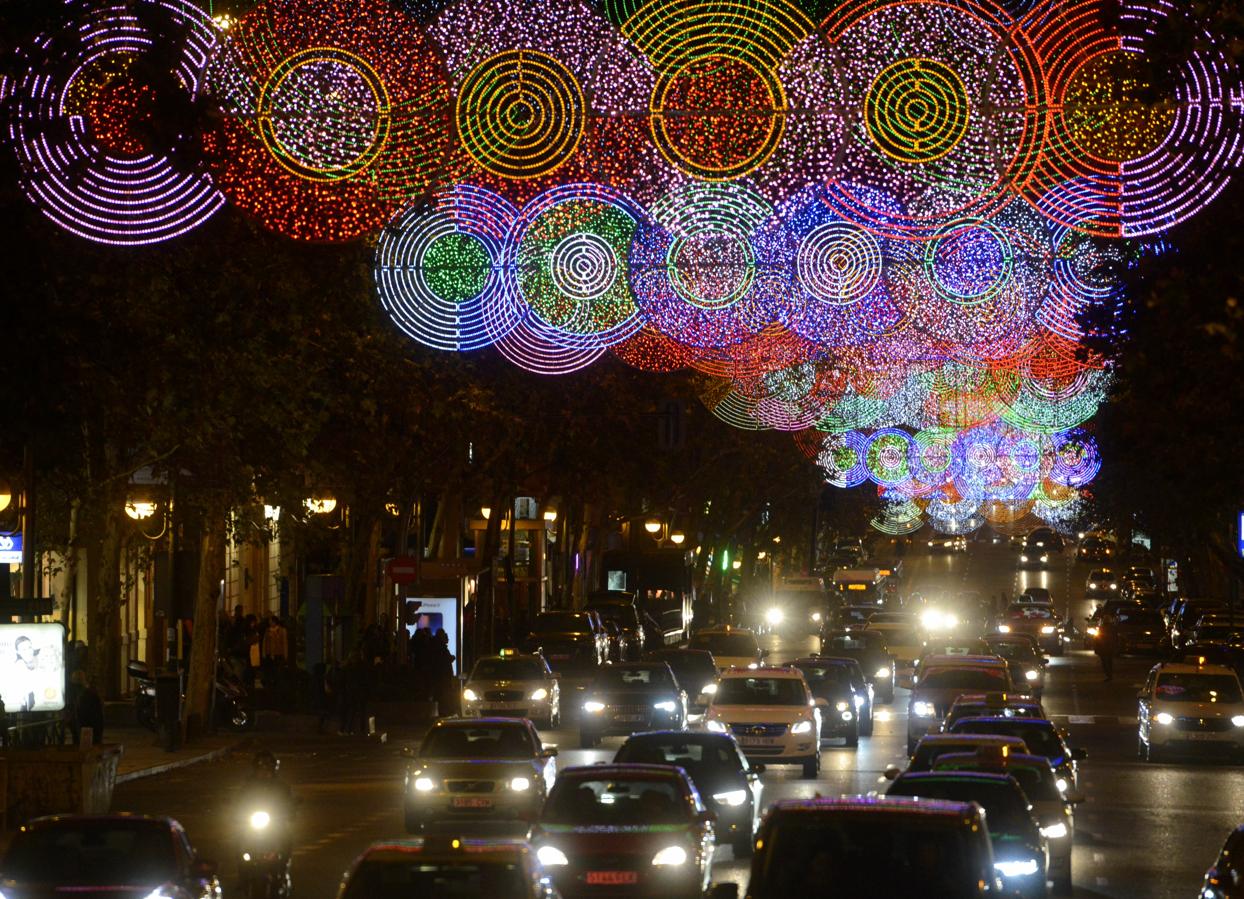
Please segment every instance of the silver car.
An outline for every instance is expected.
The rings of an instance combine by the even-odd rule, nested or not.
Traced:
[[[541,728],[554,729],[560,724],[560,682],[540,653],[524,654],[503,650],[500,655],[481,658],[476,663],[464,687],[462,698],[463,715],[469,717],[511,717],[532,719]]]

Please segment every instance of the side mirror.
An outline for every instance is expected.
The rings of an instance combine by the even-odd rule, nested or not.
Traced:
[[[738,899],[739,893],[739,888],[737,884],[733,883],[716,883],[710,885],[708,890],[705,895],[706,899]]]
[[[1082,761],[1088,758],[1087,750],[1080,747],[1071,749],[1070,755],[1072,759],[1076,761]]]
[[[883,775],[887,780],[894,781],[901,773],[900,769],[895,765],[891,764],[884,769]]]

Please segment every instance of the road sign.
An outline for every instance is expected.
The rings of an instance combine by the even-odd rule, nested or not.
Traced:
[[[19,532],[11,534],[0,534],[0,565],[13,564],[22,565],[23,538]]]
[[[414,583],[418,580],[419,570],[419,561],[413,556],[397,556],[388,561],[388,574],[393,583],[398,584]]]

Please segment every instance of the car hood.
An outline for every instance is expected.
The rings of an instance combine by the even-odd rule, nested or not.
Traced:
[[[584,695],[584,700],[594,700],[602,702],[608,705],[639,705],[673,699],[677,699],[676,691],[671,688],[666,690],[656,690],[652,689],[638,690],[612,689],[589,689]]]
[[[83,885],[61,884],[26,884],[16,885],[5,884],[3,895],[12,899],[74,899],[74,897],[86,897],[86,899],[143,899],[159,888],[160,884],[134,885]],[[182,895],[178,890],[169,890],[168,896]]]
[[[1188,717],[1222,719],[1244,714],[1244,705],[1238,704],[1206,703],[1174,702],[1154,700],[1154,711],[1166,712],[1176,717]]]
[[[585,826],[553,824],[539,824],[533,836],[533,843],[554,845],[565,853],[574,866],[590,867],[589,859],[604,856],[637,856],[643,858],[645,865],[658,850],[673,844],[688,845],[692,829],[690,824],[651,825]]]
[[[708,717],[732,723],[792,723],[809,718],[810,708],[802,706],[758,706],[736,705],[714,705],[709,708]]]
[[[484,760],[428,759],[420,760],[414,763],[415,767],[434,777],[456,779],[500,780],[521,775],[537,774],[543,769],[543,762],[534,758],[519,760]]]
[[[756,658],[754,655],[744,656],[729,656],[714,654],[714,660],[719,671],[732,667],[747,668],[748,666],[756,663]]]
[[[548,688],[545,680],[503,680],[471,679],[464,686],[476,690],[520,690],[526,692],[530,692],[540,688]]]

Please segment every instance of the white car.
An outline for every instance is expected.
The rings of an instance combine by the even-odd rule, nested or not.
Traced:
[[[757,668],[766,654],[760,647],[754,632],[748,629],[728,626],[701,629],[692,635],[687,648],[711,652],[719,670],[723,671],[732,667],[745,668]]]
[[[1196,751],[1220,751],[1238,755],[1244,753],[1244,695],[1233,669],[1224,666],[1183,663],[1160,663],[1151,670],[1138,697],[1138,756],[1149,761],[1156,761],[1165,753],[1173,750]]]
[[[815,777],[821,768],[820,737],[823,700],[814,699],[801,671],[791,667],[764,667],[752,670],[732,669],[723,672],[705,716],[705,728],[713,732],[733,734],[749,761],[764,764],[793,764],[802,766],[804,778]]]

